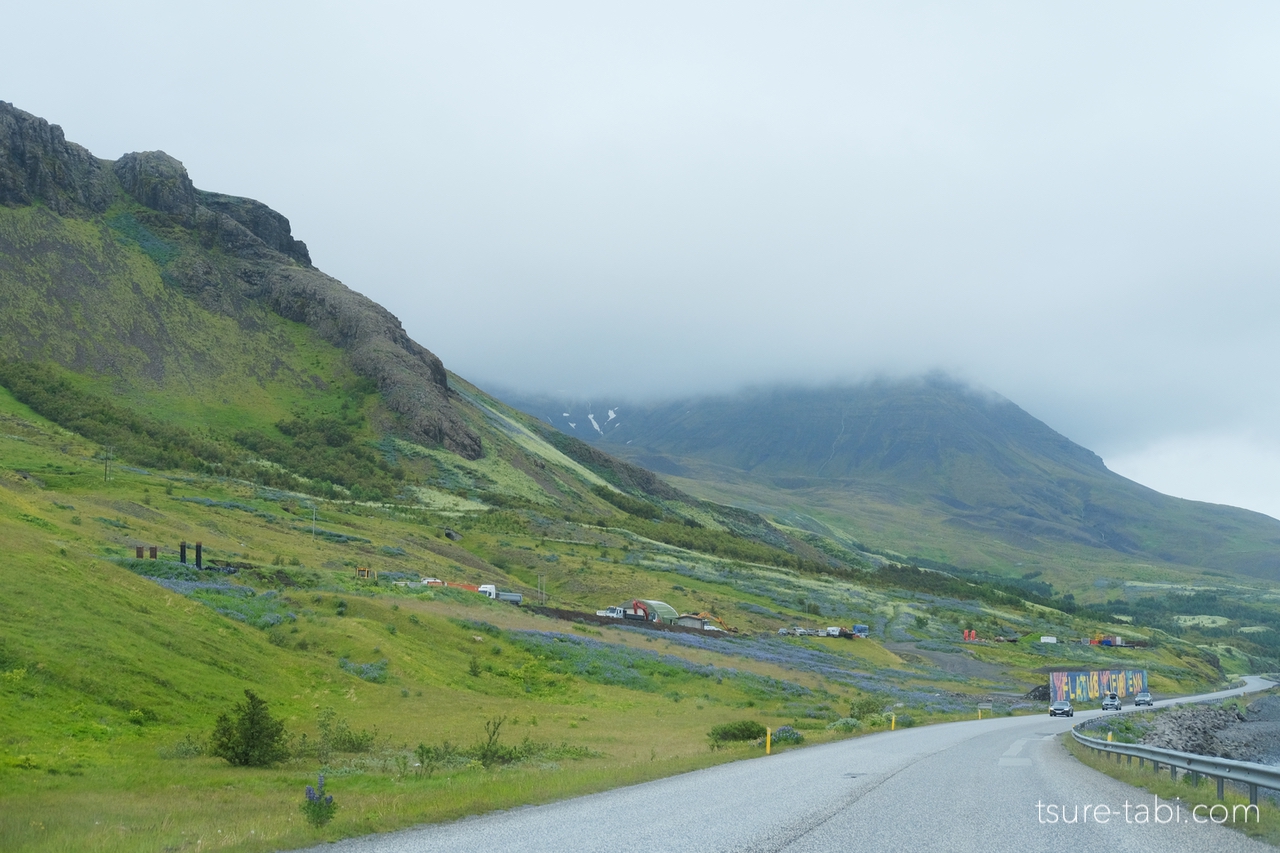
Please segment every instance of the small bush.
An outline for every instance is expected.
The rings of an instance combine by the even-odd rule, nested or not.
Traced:
[[[233,766],[268,766],[285,759],[289,756],[284,721],[271,717],[267,703],[250,690],[245,689],[246,702],[235,704],[232,714],[224,713],[217,718],[209,747],[209,754],[226,759]]]
[[[326,795],[324,790],[325,780],[322,774],[318,777],[317,787],[306,786],[305,795],[306,799],[300,806],[309,823],[316,828],[322,827],[331,820],[336,810],[336,805],[331,795]]]
[[[837,720],[828,725],[826,729],[843,732],[851,732],[861,727],[861,722],[857,719],[849,717],[845,717]]]
[[[372,751],[377,735],[376,729],[353,730],[345,719],[338,717],[336,711],[329,706],[320,710],[317,716],[317,727],[319,731],[319,741],[317,747],[317,757],[323,762],[327,762],[333,752],[350,753],[367,753]]]
[[[387,671],[388,661],[384,659],[376,662],[363,664],[353,662],[344,657],[339,659],[339,665],[342,670],[372,683],[385,683],[387,679]]]
[[[849,716],[853,718],[865,721],[867,718],[880,715],[883,710],[885,703],[884,699],[873,696],[864,696],[851,701]]]
[[[713,743],[757,740],[766,736],[766,728],[758,722],[751,720],[743,720],[734,722],[716,725],[709,731],[709,737]]]
[[[909,728],[915,726],[915,720],[909,713],[896,714],[895,724],[897,728]]]
[[[430,776],[443,764],[449,763],[453,758],[459,754],[457,749],[450,742],[446,741],[439,746],[430,746],[420,743],[414,751],[418,761],[417,773]]]
[[[772,742],[775,744],[798,744],[804,742],[804,735],[791,726],[781,726],[772,733]]]
[[[163,759],[182,759],[198,757],[204,754],[205,746],[188,733],[183,739],[167,747],[161,747],[158,751],[159,757]]]

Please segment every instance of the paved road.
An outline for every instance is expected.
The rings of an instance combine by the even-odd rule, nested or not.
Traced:
[[[475,851],[479,853],[579,853],[583,851],[642,850],[753,853],[825,853],[829,851],[964,850],[1004,853],[1061,849],[1097,850],[1109,853],[1275,851],[1226,828],[1194,823],[1186,812],[1160,811],[1170,822],[1156,825],[1153,811],[1142,824],[1140,804],[1152,811],[1152,796],[1084,767],[1065,752],[1056,737],[1078,721],[1044,716],[960,722],[891,732],[721,766],[666,779],[543,806],[530,807],[311,848],[318,853],[425,853],[429,851]],[[1078,823],[1049,822],[1049,804],[1083,815]],[[1262,690],[1271,683],[1251,677],[1244,691]],[[1194,698],[1223,698],[1243,692],[1234,690]],[[1102,713],[1081,712],[1081,720]]]

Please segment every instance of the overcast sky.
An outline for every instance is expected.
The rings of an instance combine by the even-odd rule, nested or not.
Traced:
[[[0,98],[52,121],[100,157],[161,148],[184,162],[198,187],[259,198],[288,216],[318,266],[395,311],[411,334],[472,382],[531,390],[652,399],[773,382],[823,383],[941,369],[997,391],[1104,458],[1112,469],[1173,495],[1251,507],[1280,518],[1280,119],[1280,4],[1260,3],[661,3],[123,3],[27,3],[6,9]]]

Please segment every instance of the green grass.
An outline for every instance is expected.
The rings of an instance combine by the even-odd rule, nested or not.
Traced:
[[[1066,749],[1085,765],[1125,783],[1149,792],[1169,801],[1180,800],[1184,816],[1198,805],[1206,806],[1199,814],[1206,814],[1208,808],[1220,802],[1216,796],[1216,783],[1210,779],[1201,779],[1199,786],[1193,786],[1188,775],[1182,774],[1177,782],[1171,780],[1167,766],[1162,773],[1156,773],[1150,764],[1141,769],[1136,762],[1130,762],[1084,747],[1067,734],[1062,737]],[[1248,806],[1248,797],[1228,786],[1222,802],[1240,818],[1224,824],[1255,839],[1280,847],[1280,808],[1265,798],[1259,798],[1257,817],[1246,820],[1244,808]]]

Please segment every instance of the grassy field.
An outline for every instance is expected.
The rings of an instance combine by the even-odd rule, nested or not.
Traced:
[[[1006,610],[864,587],[846,580],[716,558],[642,539],[624,530],[523,511],[496,510],[441,489],[435,494],[466,502],[465,510],[325,501],[212,477],[103,465],[99,448],[44,421],[4,393],[0,396],[0,535],[8,548],[0,572],[7,594],[0,601],[0,847],[6,850],[274,849],[577,794],[760,754],[752,743],[710,749],[710,727],[741,718],[794,727],[811,743],[873,731],[888,723],[880,713],[831,729],[861,697],[915,725],[975,716],[978,703],[996,696],[999,714],[1040,708],[1016,699],[1050,661],[1105,660],[1095,648],[956,643],[964,623],[1032,630],[1091,631],[1064,614],[1031,608]],[[589,611],[635,597],[660,598],[685,611],[715,613],[741,633],[729,637],[665,634],[560,621],[463,591],[394,585],[423,577],[498,584],[534,599],[540,580],[553,606]],[[293,758],[270,769],[238,768],[202,753],[217,716],[241,699],[246,687],[260,693],[293,736]],[[1169,689],[1200,689],[1219,678],[1192,647],[1175,644],[1134,654],[1146,665],[1171,668]],[[322,771],[340,807],[333,822],[319,831],[302,820],[303,787]],[[873,640],[778,637],[779,626],[873,624]],[[521,761],[487,766],[466,756],[499,719],[502,743],[524,748]],[[202,542],[206,562],[241,566],[234,574],[198,573],[177,563],[177,544]],[[354,750],[323,749],[325,719],[359,735]],[[904,643],[939,649],[937,657],[985,667],[980,674],[946,668],[924,654],[891,651]],[[529,476],[507,463],[487,462],[484,476],[518,483]],[[420,768],[417,747],[455,746],[450,760]],[[479,466],[442,459],[461,476],[480,476]],[[155,544],[160,559],[134,559],[135,546]],[[357,579],[358,566],[379,572],[378,581]],[[461,542],[444,538],[445,527],[461,531]]]

